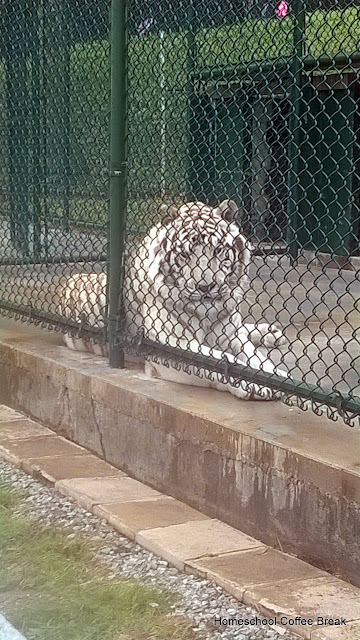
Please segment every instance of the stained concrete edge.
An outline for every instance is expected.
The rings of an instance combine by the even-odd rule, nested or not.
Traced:
[[[0,331],[0,400],[95,453],[117,468],[160,491],[166,493],[213,518],[217,518],[260,539],[263,544],[281,548],[359,585],[360,555],[359,529],[360,497],[358,435],[345,426],[278,403],[242,402],[228,394],[150,379],[140,371],[110,369],[105,359],[87,354],[75,353],[57,344],[49,344],[27,327],[17,324],[8,331]]]
[[[167,525],[138,531],[134,538],[137,542],[176,567],[212,580],[240,601],[255,607],[259,614],[278,620],[277,627],[282,624],[283,618],[287,620],[331,613],[336,606],[355,620],[354,633],[347,626],[345,637],[349,640],[358,640],[357,632],[360,621],[360,590],[285,553],[270,549],[255,539],[215,519],[202,518],[202,514],[188,521],[185,514],[191,510],[185,505],[181,505],[186,520],[181,524],[176,521],[171,525],[172,512]],[[161,499],[172,508],[176,501],[151,489],[142,483],[125,476],[117,477],[73,477],[50,483],[64,495],[72,496],[82,506],[104,519],[123,535],[127,535],[129,525],[111,517],[111,506],[138,505],[140,497],[145,507]],[[283,627],[309,640],[330,640],[328,628],[305,626],[293,627],[286,621]],[[82,455],[73,456],[73,465],[80,464],[84,456],[88,457],[95,470],[97,457],[82,449]],[[34,445],[42,436],[32,430],[29,420],[29,437],[24,434],[20,437],[24,443],[32,439]],[[37,467],[46,466],[48,455],[37,458]],[[18,455],[17,464],[20,468],[28,459],[23,451],[23,459]],[[240,561],[241,570],[234,574],[234,565]],[[65,453],[59,457],[59,465],[67,459]],[[107,500],[110,496],[114,502],[109,504],[100,500]],[[270,560],[265,568],[264,557]],[[35,471],[35,467],[30,467],[29,471]],[[0,416],[0,436],[2,422]]]

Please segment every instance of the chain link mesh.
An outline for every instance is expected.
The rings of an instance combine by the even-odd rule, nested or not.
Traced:
[[[359,111],[360,19],[358,2],[237,0],[160,0],[156,3],[129,0],[127,30],[128,118],[128,162],[125,278],[121,297],[126,306],[119,309],[117,343],[146,355],[150,359],[197,376],[221,380],[236,388],[256,386],[285,394],[285,399],[351,424],[360,411],[358,328],[359,270]],[[102,285],[100,305],[96,297],[107,269],[107,251],[110,97],[110,0],[0,0],[0,205],[1,227],[0,260],[0,311],[106,342],[107,302]],[[79,273],[86,284],[87,300],[79,311],[70,295],[64,298],[64,288],[74,286]],[[149,276],[156,280],[158,268],[162,281],[151,290]]]
[[[0,249],[0,311],[54,328],[76,328],[91,333],[100,340],[104,340],[103,317],[90,325],[84,317],[82,322],[68,309],[60,309],[64,287],[72,274],[103,271],[107,258],[109,111],[109,5],[108,0],[2,0],[0,4],[0,145],[1,151],[0,174],[1,178],[0,195],[1,234]]]
[[[304,409],[310,405],[317,414],[325,411],[334,421],[340,416],[351,425],[360,408],[358,328],[359,268],[359,76],[360,54],[358,50],[360,34],[359,2],[285,1],[219,0],[179,2],[164,0],[155,3],[129,0],[129,166],[127,244],[128,262],[132,263],[142,237],[161,219],[161,203],[179,208],[186,202],[201,202],[213,208],[226,198],[237,203],[237,225],[254,249],[248,268],[249,285],[240,304],[243,323],[279,325],[287,341],[280,349],[275,342],[268,351],[268,358],[288,374],[281,385],[275,374],[266,386],[285,391],[285,401],[296,401]],[[127,336],[132,336],[142,323],[136,347],[165,365],[174,359],[169,346],[201,353],[198,347],[191,346],[191,336],[174,325],[174,310],[179,301],[168,286],[143,312],[138,297],[128,311]],[[210,347],[232,352],[245,364],[251,365],[249,358],[231,349],[231,338],[236,332],[236,326],[216,327],[216,322],[208,323],[202,340]],[[246,379],[260,382],[261,367]],[[173,243],[172,224],[168,223],[167,239]],[[150,265],[144,256],[142,279]],[[187,366],[198,359],[187,357]],[[178,335],[176,345],[168,336]],[[210,336],[220,330],[224,336]],[[147,339],[162,347],[156,349]],[[190,322],[186,312],[182,321]]]

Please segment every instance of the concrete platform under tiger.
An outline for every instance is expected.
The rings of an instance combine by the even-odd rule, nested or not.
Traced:
[[[110,369],[105,358],[71,351],[62,344],[61,336],[18,322],[3,319],[0,323],[0,401],[32,417],[61,435],[87,448],[126,473],[160,491],[176,498],[214,518],[218,518],[269,545],[287,552],[360,586],[360,470],[358,430],[299,409],[276,402],[267,403],[239,400],[227,393],[171,383],[147,377],[138,364],[124,370]]]

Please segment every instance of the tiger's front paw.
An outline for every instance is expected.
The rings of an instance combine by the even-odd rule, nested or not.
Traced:
[[[283,345],[287,342],[286,338],[280,328],[274,324],[270,325],[266,323],[258,324],[254,332],[256,341],[258,346],[264,346],[267,348],[277,348]],[[253,335],[252,340],[253,342]]]

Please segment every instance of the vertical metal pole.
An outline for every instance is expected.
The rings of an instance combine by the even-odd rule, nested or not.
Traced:
[[[302,72],[304,52],[305,16],[305,4],[304,0],[295,0],[293,5],[294,17],[294,46],[293,61],[291,69],[293,78],[293,83],[291,89],[291,111],[289,121],[290,138],[289,149],[289,187],[288,210],[288,229],[287,234],[289,254],[293,261],[297,258],[299,247],[298,233],[299,219],[299,206],[301,195],[301,191],[299,182],[299,178],[301,167],[301,144],[302,132],[301,128],[302,104]]]
[[[47,139],[48,97],[47,93],[48,89],[47,85],[48,69],[48,59],[46,47],[48,47],[48,24],[47,13],[48,9],[47,0],[42,0],[41,5],[42,26],[41,39],[41,58],[42,76],[41,91],[42,113],[41,125],[42,131],[42,161],[41,180],[43,191],[43,227],[44,237],[43,241],[45,260],[49,255],[48,219],[48,189],[47,168],[48,162],[47,158],[48,148]]]
[[[16,208],[15,195],[16,191],[15,176],[15,168],[16,168],[14,143],[16,139],[16,130],[15,121],[16,117],[15,104],[15,95],[13,61],[14,55],[12,42],[14,41],[13,33],[15,17],[13,5],[10,4],[10,0],[4,4],[3,11],[3,29],[5,73],[6,121],[6,131],[5,146],[8,156],[7,188],[7,192],[9,204],[9,228],[11,240],[16,247]]]
[[[164,38],[165,34],[162,29],[159,33],[159,44],[160,52],[159,56],[160,68],[160,142],[161,155],[160,164],[160,194],[162,201],[165,197],[166,191],[166,112],[165,83],[166,82],[165,69],[165,57]]]
[[[4,27],[6,74],[6,93],[8,129],[7,144],[9,156],[9,192],[10,214],[10,227],[11,239],[15,248],[24,255],[29,255],[29,239],[28,235],[30,214],[29,207],[29,126],[28,117],[29,89],[27,59],[28,52],[27,27],[30,21],[30,14],[25,0],[15,3],[7,2],[4,6]]]
[[[271,156],[266,134],[268,126],[271,121],[271,114],[269,117],[271,102],[269,99],[261,95],[261,89],[258,99],[253,105],[252,142],[252,182],[251,186],[252,222],[253,232],[257,243],[265,240],[268,235],[266,223],[266,215],[269,209],[269,200],[266,193],[266,189],[269,179]]]
[[[36,2],[32,7],[31,24],[31,74],[32,96],[31,104],[32,126],[32,142],[31,146],[32,154],[32,164],[33,210],[33,256],[36,260],[40,257],[42,248],[41,243],[41,121],[42,99],[41,95],[40,44],[40,35],[39,8]]]
[[[195,14],[193,4],[193,0],[189,0],[187,15],[187,45],[186,68],[187,77],[186,88],[186,98],[187,102],[186,117],[186,176],[186,200],[188,201],[193,199],[192,190],[192,178],[191,174],[192,168],[191,150],[192,144],[191,120],[193,116],[194,92],[194,81],[192,75],[195,69],[196,59],[195,26]]]
[[[70,231],[70,168],[71,146],[71,126],[70,103],[71,80],[70,63],[70,43],[69,30],[70,8],[69,0],[63,0],[63,4],[61,16],[60,40],[59,47],[61,54],[62,73],[63,73],[61,80],[63,84],[62,107],[63,131],[62,130],[63,152],[63,156],[62,160],[63,164],[63,217],[66,231]]]
[[[124,253],[126,222],[127,188],[127,30],[126,26],[127,10],[127,0],[111,0],[111,105],[110,128],[110,208],[109,213],[110,223],[108,280],[109,320],[109,362],[111,367],[124,367],[124,351],[119,340],[124,320],[123,293],[122,289],[124,280]]]

